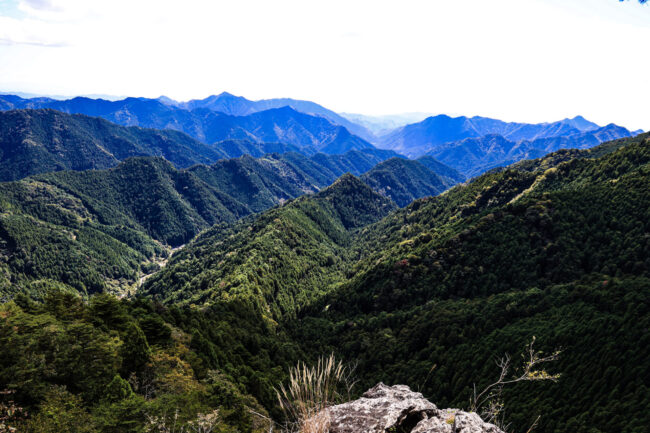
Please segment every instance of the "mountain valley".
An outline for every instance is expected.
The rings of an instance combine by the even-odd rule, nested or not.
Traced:
[[[70,432],[144,432],[157,422],[167,425],[171,415],[185,424],[218,410],[221,432],[268,432],[286,420],[275,393],[299,361],[314,363],[331,353],[355,366],[356,387],[348,393],[349,400],[380,382],[405,384],[440,406],[466,408],[475,384],[483,388],[500,372],[492,360],[504,353],[515,354],[535,339],[541,352],[561,354],[546,374],[555,380],[513,385],[501,394],[513,431],[526,431],[534,421],[538,432],[640,432],[649,421],[650,401],[639,379],[647,374],[650,279],[650,134],[636,134],[613,124],[601,127],[581,117],[545,124],[515,124],[484,118],[434,116],[379,137],[315,103],[285,99],[255,101],[224,94],[183,103],[166,99],[127,98],[121,101],[0,98],[0,224],[0,387],[15,405],[35,415],[16,420],[32,431],[51,431],[55,419]]]

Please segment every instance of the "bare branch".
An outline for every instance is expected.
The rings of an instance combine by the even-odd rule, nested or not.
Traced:
[[[537,425],[541,417],[541,415],[538,415],[538,416],[535,420],[531,426],[526,432],[527,433],[531,433]]]
[[[534,349],[535,338],[534,335],[531,341],[522,355],[523,359],[523,366],[518,374],[514,375],[511,379],[507,379],[511,368],[511,357],[506,353],[503,358],[499,359],[496,363],[500,370],[499,376],[498,380],[485,387],[481,392],[477,394],[476,386],[474,383],[473,391],[473,395],[470,401],[470,410],[477,413],[481,410],[481,416],[487,421],[500,426],[505,431],[508,427],[504,422],[505,407],[502,398],[503,388],[507,385],[525,381],[534,381],[549,380],[554,382],[558,380],[560,376],[559,374],[551,374],[539,366],[542,364],[555,361],[559,358],[561,351],[557,350],[549,355],[545,355],[540,351]],[[537,423],[537,419],[529,430],[529,432],[534,428]]]

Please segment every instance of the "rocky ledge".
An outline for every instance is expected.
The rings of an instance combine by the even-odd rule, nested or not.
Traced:
[[[454,409],[439,409],[432,403],[428,401],[419,393],[411,391],[408,386],[402,385],[389,386],[380,383],[366,392],[360,399],[343,404],[333,406],[328,409],[329,427],[329,433],[474,433],[505,433],[494,425],[483,421],[476,413],[470,413]]]

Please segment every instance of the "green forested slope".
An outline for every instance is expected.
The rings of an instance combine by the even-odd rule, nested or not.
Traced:
[[[436,159],[430,156],[423,156],[415,160],[419,162],[444,179],[450,184],[454,184],[459,183],[465,181],[465,177],[461,173],[454,169],[442,163]]]
[[[68,170],[105,169],[116,165],[122,160],[135,156],[162,156],[178,167],[185,167],[199,163],[211,163],[227,155],[216,148],[202,143],[180,132],[169,130],[158,130],[119,126],[103,119],[79,115],[72,115],[49,109],[42,110],[16,110],[0,113],[0,180],[4,181],[20,179],[31,175],[53,171]]]
[[[109,170],[63,171],[37,175],[21,181],[0,183],[0,222],[2,241],[2,293],[10,293],[22,290],[43,291],[32,287],[34,281],[39,284],[62,283],[84,293],[106,290],[123,290],[134,286],[137,280],[157,267],[153,262],[162,260],[165,245],[176,247],[186,243],[201,231],[215,224],[231,223],[253,212],[260,212],[307,193],[315,193],[335,180],[335,174],[310,158],[298,154],[288,153],[283,155],[271,154],[257,159],[247,155],[234,159],[223,159],[210,166],[198,165],[179,171],[162,158],[140,157],[130,158]],[[383,156],[357,152],[333,156],[318,154],[321,161],[344,161],[359,170]]]
[[[203,293],[189,301],[228,304],[239,298],[254,304],[263,298],[262,311],[272,302],[284,302],[284,309],[272,315],[280,318],[279,325],[312,359],[329,350],[357,364],[362,389],[378,382],[407,383],[443,406],[467,406],[473,382],[482,387],[498,374],[494,359],[506,352],[516,354],[535,336],[542,350],[563,349],[560,360],[551,371],[562,375],[557,383],[519,385],[505,392],[508,417],[516,431],[525,431],[540,414],[539,432],[637,432],[648,424],[648,391],[638,381],[649,373],[647,335],[650,288],[650,205],[650,148],[647,135],[582,152],[567,161],[563,151],[539,161],[488,174],[435,198],[419,200],[345,239],[345,249],[328,249],[330,244],[315,245],[304,233],[293,251],[286,247],[288,240],[277,241],[285,220],[278,213],[286,207],[262,215],[257,221],[273,220],[276,231],[264,244],[256,235],[261,227],[246,221],[237,232],[212,233],[184,252],[146,288],[157,296],[173,293],[167,300],[180,300],[189,293]],[[301,302],[285,302],[287,292],[302,297]],[[314,252],[335,251],[332,261]],[[297,319],[284,313],[300,307]],[[251,250],[258,259],[246,262]]]
[[[251,212],[248,207],[225,193],[215,189],[200,180],[190,172],[177,170],[168,162],[161,158],[131,158],[111,170],[78,172],[71,171],[41,175],[34,178],[61,188],[81,198],[104,223],[113,224],[125,223],[123,216],[136,221],[140,229],[154,238],[172,246],[177,246],[188,241],[201,230],[217,222],[231,222]]]
[[[440,176],[418,161],[399,158],[392,158],[377,165],[360,178],[374,190],[391,199],[401,207],[408,205],[415,199],[424,197],[437,195],[457,183]]]
[[[344,278],[344,264],[353,231],[378,220],[394,208],[394,204],[373,191],[353,175],[345,175],[328,188],[312,196],[303,197],[254,218],[249,218],[232,228],[215,226],[174,256],[167,267],[149,280],[143,291],[167,302],[198,303],[214,303],[245,302],[272,321],[286,315],[293,316],[298,308],[305,305]]]
[[[281,155],[269,155],[259,158],[244,155],[238,158],[221,160],[210,166],[198,165],[190,168],[189,172],[201,179],[206,183],[242,202],[246,203],[253,211],[259,212],[308,192],[316,192],[323,184],[316,184],[312,178],[295,169],[293,165],[286,163]],[[306,159],[301,154],[300,159]]]
[[[141,232],[125,225],[105,225],[95,220],[79,199],[47,184],[31,180],[13,184],[4,184],[0,187],[2,198],[2,213],[0,217],[0,244],[1,291],[5,294],[12,294],[25,290],[36,294],[55,284],[62,283],[83,293],[96,292],[111,288],[125,288],[132,285],[138,276],[141,264],[165,253],[163,247]]]
[[[2,402],[8,397],[27,412],[2,413],[4,425],[17,427],[20,432],[44,433],[83,432],[127,433],[187,427],[186,421],[196,421],[198,414],[219,414],[213,431],[223,432],[264,431],[267,426],[255,413],[264,416],[267,412],[254,398],[242,391],[248,386],[260,388],[263,379],[248,366],[276,372],[273,380],[277,380],[287,349],[277,347],[268,337],[269,333],[261,325],[234,327],[227,321],[233,314],[223,310],[199,313],[188,310],[170,309],[145,301],[121,301],[108,295],[98,295],[85,302],[73,295],[51,292],[39,304],[21,296],[0,306],[0,385],[3,391]],[[259,336],[268,335],[256,343],[266,349],[264,355],[247,343],[247,335],[254,331]],[[226,351],[209,346],[203,335],[216,338],[230,349]]]
[[[550,372],[562,374],[557,383],[522,383],[505,391],[506,418],[512,425],[511,431],[526,431],[537,416],[541,416],[536,432],[642,432],[648,424],[648,387],[641,378],[648,376],[648,342],[650,279],[643,277],[625,277],[595,276],[571,283],[506,292],[487,297],[430,300],[420,305],[402,308],[397,307],[365,314],[343,312],[339,315],[310,314],[289,325],[294,340],[304,342],[303,349],[315,355],[333,350],[343,358],[358,362],[359,388],[366,389],[379,381],[408,384],[442,407],[468,407],[473,384],[480,390],[498,378],[499,371],[495,361],[505,353],[512,354],[515,366],[521,361],[519,355],[535,335],[538,348],[548,353],[556,349],[563,350],[559,361],[550,367]]]
[[[353,277],[328,296],[304,310],[299,322],[287,322],[296,340],[312,343],[311,353],[334,350],[348,359],[358,360],[364,386],[381,380],[412,385],[443,406],[466,406],[474,381],[483,386],[499,373],[493,360],[506,352],[516,354],[534,335],[547,351],[562,347],[563,353],[553,371],[562,375],[557,384],[521,384],[506,393],[506,406],[515,431],[525,431],[538,414],[542,416],[537,430],[547,432],[636,432],[648,425],[650,400],[640,378],[650,373],[648,340],[650,281],[650,145],[647,136],[627,141],[626,146],[593,160],[587,153],[553,167],[539,160],[541,170],[508,170],[483,176],[467,186],[456,187],[440,197],[416,202],[367,229],[356,245],[360,254],[368,255],[354,266]],[[618,147],[609,145],[609,149],[596,149],[601,155]]]
[[[78,172],[55,172],[15,182],[0,183],[0,260],[2,293],[13,293],[23,290],[37,292],[51,284],[62,283],[83,293],[107,290],[123,290],[133,286],[139,277],[155,269],[154,261],[168,254],[163,245],[176,246],[188,241],[200,231],[217,222],[232,222],[250,212],[249,208],[231,197],[209,186],[188,172],[177,171],[166,160],[153,158],[132,158],[110,170]]]
[[[265,414],[267,409],[277,420],[279,413],[272,388],[285,377],[287,368],[303,357],[299,345],[289,340],[275,320],[295,315],[297,309],[324,292],[330,282],[343,278],[339,255],[344,254],[354,232],[386,215],[395,205],[349,174],[320,193],[298,199],[230,228],[227,224],[216,225],[174,256],[168,268],[147,284],[147,290],[155,295],[180,301],[177,305],[164,306],[140,299],[130,301],[97,294],[86,304],[72,295],[64,295],[50,289],[37,305],[20,295],[0,307],[0,386],[16,391],[13,396],[20,405],[34,412],[25,429],[36,432],[45,426],[56,431],[143,432],[149,423],[147,416],[172,416],[179,410],[179,423],[196,418],[197,414],[219,409],[222,421],[218,431],[268,431],[268,422],[253,413]],[[185,286],[183,294],[166,290],[167,277]],[[204,303],[201,309],[180,306],[185,296]]]
[[[593,272],[611,273],[615,271],[635,275],[645,270],[650,251],[644,237],[648,230],[648,152],[645,146],[630,145],[621,151],[597,160],[575,159],[543,172],[532,173],[508,171],[484,177],[466,188],[459,188],[439,197],[414,203],[404,211],[392,215],[366,234],[368,245],[384,247],[367,260],[378,264],[356,277],[365,279],[359,285],[378,303],[384,290],[393,294],[391,288],[402,286],[399,272],[395,272],[393,258],[414,258],[406,265],[411,283],[403,301],[416,303],[437,296],[482,296],[508,289],[568,281]],[[479,190],[471,202],[461,202],[455,214],[452,202],[482,183],[490,183]],[[394,243],[381,243],[381,239],[392,234]]]
[[[401,206],[405,206],[415,199],[438,194],[462,180],[453,170],[437,162],[430,157],[425,161],[431,168],[420,162],[393,156],[391,152],[369,149],[365,151],[351,151],[341,155],[328,155],[320,153],[312,156],[307,156],[293,152],[281,154],[269,154],[255,158],[245,155],[238,158],[221,160],[210,166],[198,165],[190,168],[189,170],[210,185],[249,205],[255,211],[263,211],[273,206],[306,193],[313,193],[333,183],[337,178],[346,173],[361,175],[361,180],[379,193],[391,199]],[[438,175],[437,170],[444,174]]]

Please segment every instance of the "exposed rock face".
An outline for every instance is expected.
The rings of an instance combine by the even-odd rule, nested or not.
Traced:
[[[401,385],[390,387],[380,383],[366,392],[360,399],[340,405],[334,406],[329,409],[330,423],[330,433],[358,433],[362,432],[375,433],[383,432],[395,427],[408,424],[412,428],[424,419],[436,414],[438,410],[435,405],[424,399],[421,394],[412,392],[407,386]]]
[[[422,394],[414,392],[404,385],[388,386],[380,383],[366,392],[360,399],[343,404],[334,406],[328,409],[330,422],[329,433],[382,433],[386,432],[407,433],[504,433],[494,425],[485,422],[475,413],[469,413],[453,409],[440,410],[435,405],[423,398]]]

